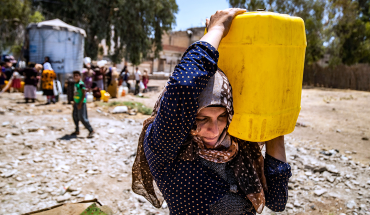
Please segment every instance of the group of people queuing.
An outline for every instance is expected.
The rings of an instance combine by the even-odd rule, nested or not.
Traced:
[[[56,96],[62,93],[61,85],[57,78],[57,76],[52,67],[50,63],[50,58],[45,56],[44,60],[43,65],[29,62],[27,67],[23,68],[15,68],[16,64],[9,59],[5,59],[5,61],[1,62],[0,81],[0,85],[1,93],[8,91],[20,92],[22,88],[24,93],[25,101],[26,103],[30,102],[34,102],[38,98],[36,93],[38,89],[43,90],[43,95],[47,97],[47,104],[54,103],[56,102]],[[24,86],[22,86],[21,81],[21,76],[25,77],[24,78]]]
[[[101,90],[104,90],[109,93],[111,98],[115,98],[118,97],[118,87],[121,86],[131,89],[130,78],[131,80],[131,75],[128,70],[127,63],[126,61],[123,68],[119,74],[115,63],[112,67],[96,66],[91,65],[91,63],[85,63],[84,68],[82,72],[82,79],[88,92],[92,92],[94,97],[98,100],[101,98]],[[148,70],[144,69],[143,75],[140,71],[138,67],[135,68],[133,79],[135,84],[134,95],[140,94],[140,89],[142,89],[142,92],[147,92],[147,87],[149,80]]]
[[[37,64],[29,61],[27,68],[16,68],[16,64],[10,59],[6,59],[1,63],[0,80],[0,93],[7,92],[24,92],[25,102],[34,102],[37,98],[37,91],[40,90],[42,91],[47,100],[46,104],[54,103],[58,101],[58,96],[63,93],[67,94],[67,100],[69,104],[73,101],[75,86],[73,75],[70,75],[66,80],[64,84],[64,89],[62,88],[57,75],[53,69],[49,57],[45,57],[43,64]],[[91,62],[84,62],[84,67],[81,73],[81,81],[84,83],[87,93],[92,93],[96,100],[100,100],[102,90],[103,90],[109,93],[111,98],[115,98],[118,97],[118,87],[120,86],[127,87],[129,91],[131,88],[130,80],[134,80],[135,88],[131,90],[133,91],[135,96],[141,92],[147,92],[147,87],[149,80],[148,72],[145,68],[142,74],[137,66],[132,78],[127,66],[127,62],[124,63],[124,66],[120,73],[117,70],[116,64],[110,67],[102,66],[96,66],[92,65]],[[23,76],[24,86],[21,82]]]

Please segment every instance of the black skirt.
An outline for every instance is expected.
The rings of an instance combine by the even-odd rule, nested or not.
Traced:
[[[43,95],[48,96],[54,96],[54,94],[53,90],[49,90],[45,89],[43,91]]]

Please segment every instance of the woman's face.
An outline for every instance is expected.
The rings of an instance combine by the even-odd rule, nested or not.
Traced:
[[[199,136],[202,139],[204,143],[207,148],[213,148],[225,128],[227,124],[228,116],[228,114],[225,107],[207,107],[203,109],[197,114],[196,118],[197,130],[191,134]]]

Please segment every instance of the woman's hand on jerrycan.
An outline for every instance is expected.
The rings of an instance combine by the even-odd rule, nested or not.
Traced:
[[[226,36],[230,28],[232,21],[236,15],[246,12],[246,9],[232,8],[228,8],[230,9],[221,10],[217,11],[214,15],[212,15],[210,19],[206,19],[207,34],[206,34],[199,40],[201,41],[205,41],[209,43],[217,49],[222,38]]]

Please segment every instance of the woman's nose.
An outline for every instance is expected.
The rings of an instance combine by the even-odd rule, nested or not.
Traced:
[[[212,121],[211,125],[209,126],[208,130],[214,134],[214,135],[218,135],[219,131],[218,130],[218,124],[217,119],[216,121]]]

